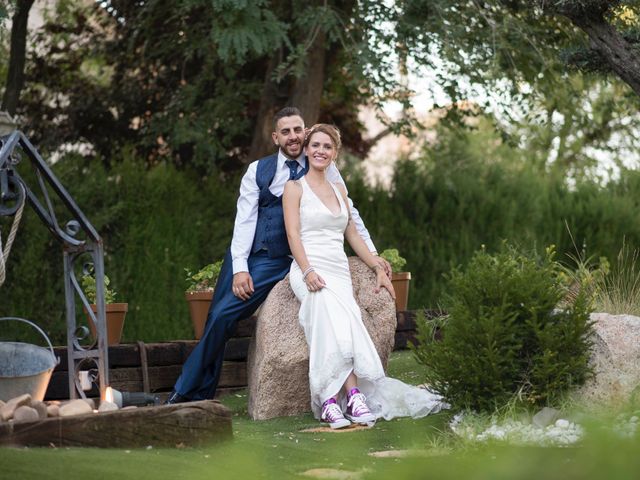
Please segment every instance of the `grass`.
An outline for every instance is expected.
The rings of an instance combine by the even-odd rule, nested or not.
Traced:
[[[630,247],[625,241],[610,272],[601,279],[599,287],[596,291],[595,300],[596,311],[614,314],[621,314],[640,315],[640,272],[639,251]]]
[[[612,264],[604,257],[597,259],[593,257],[587,257],[584,251],[579,252],[575,255],[569,255],[569,265],[564,265],[563,272],[571,286],[568,291],[569,298],[573,298],[581,288],[588,293],[592,299],[594,312],[606,312],[613,315],[623,314],[640,316],[640,251],[631,247],[624,239],[622,245]]]
[[[353,472],[352,478],[392,479],[396,480],[420,477],[449,479],[470,478],[486,479],[539,478],[587,479],[616,478],[635,478],[640,468],[639,441],[621,439],[596,424],[582,446],[571,448],[515,448],[494,444],[474,446],[455,440],[446,428],[451,414],[444,413],[417,420],[403,418],[387,422],[381,421],[372,429],[341,433],[308,433],[300,431],[319,424],[309,415],[254,422],[248,418],[246,392],[226,397],[223,401],[233,412],[233,440],[205,448],[120,450],[65,448],[0,448],[0,468],[2,479],[28,479],[133,478],[137,480],[169,478],[173,479],[250,478],[303,478],[299,474],[311,469],[335,469]],[[420,367],[413,359],[410,352],[394,352],[389,363],[389,375],[413,383],[420,383]],[[406,458],[379,458],[368,455],[373,452],[408,449],[414,451],[418,456]]]

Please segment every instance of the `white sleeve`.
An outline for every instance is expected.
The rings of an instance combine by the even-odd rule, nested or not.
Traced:
[[[237,202],[237,209],[231,246],[231,252],[233,273],[244,272],[248,272],[248,258],[253,244],[257,222],[258,210],[259,189],[256,182],[257,161],[250,164],[245,174],[242,179],[240,189],[240,195]]]
[[[377,251],[369,233],[365,226],[363,221],[359,214],[358,210],[354,206],[350,197],[347,197],[352,219],[356,227],[357,231],[371,252],[377,252]],[[339,171],[334,162],[333,161],[327,170],[327,180],[333,183],[339,182],[344,185],[348,196],[348,192],[346,185],[339,172]]]

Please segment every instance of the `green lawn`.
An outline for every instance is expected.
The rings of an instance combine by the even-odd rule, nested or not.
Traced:
[[[583,445],[573,448],[521,448],[490,445],[475,448],[454,440],[447,432],[448,413],[444,413],[417,420],[401,419],[388,422],[380,421],[374,428],[344,433],[305,433],[300,431],[319,425],[310,415],[255,422],[246,416],[246,394],[226,397],[223,402],[233,410],[234,440],[207,448],[185,449],[102,450],[94,449],[0,449],[0,478],[17,479],[133,478],[137,479],[264,478],[297,478],[300,473],[310,469],[338,469],[356,473],[355,478],[457,478],[507,479],[516,478],[559,478],[568,479],[637,478],[640,471],[640,442],[621,439],[600,430],[588,436]],[[412,383],[420,383],[419,367],[408,352],[393,353],[389,366],[389,374]],[[407,458],[379,458],[368,455],[373,452],[406,449],[414,450],[415,456]]]

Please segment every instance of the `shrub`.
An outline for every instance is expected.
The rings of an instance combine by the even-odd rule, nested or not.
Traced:
[[[187,293],[205,291],[213,291],[220,273],[223,261],[219,259],[219,261],[207,265],[194,274],[190,269],[185,269],[186,275]]]
[[[399,251],[394,248],[390,249],[385,249],[381,254],[380,252],[380,257],[388,261],[391,266],[393,273],[400,272],[407,262],[405,258],[399,255]]]
[[[433,321],[419,323],[417,339],[419,343],[414,352],[419,362],[426,365],[426,381],[456,408],[469,408],[482,411],[492,410],[517,396],[526,403],[538,405],[548,403],[574,385],[583,383],[589,374],[588,364],[592,323],[589,319],[590,310],[586,295],[578,293],[570,304],[564,303],[562,309],[556,308],[565,296],[565,290],[559,278],[560,267],[553,259],[554,251],[550,247],[541,258],[519,252],[505,245],[500,253],[491,255],[483,249],[475,253],[465,271],[455,269],[448,275],[449,291],[443,304],[449,316]],[[442,341],[433,340],[435,329],[442,331]]]
[[[81,281],[82,287],[89,303],[96,304],[96,280],[95,275],[88,273],[83,275]],[[116,295],[115,290],[109,288],[110,282],[109,276],[104,275],[104,290],[105,304],[109,304],[114,303]]]

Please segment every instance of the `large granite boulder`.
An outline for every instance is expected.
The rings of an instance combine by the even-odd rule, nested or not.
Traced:
[[[308,349],[303,331],[298,322],[299,303],[292,291],[287,277],[276,285],[259,311],[255,333],[250,344],[247,363],[249,395],[248,402],[248,413],[254,420],[263,420],[281,416],[297,415],[311,410],[308,375]],[[390,354],[393,348],[396,323],[395,305],[390,295],[383,291],[379,294],[374,293],[375,277],[369,268],[356,256],[349,259],[355,298],[361,310],[364,323],[371,337],[385,368]]]
[[[589,381],[578,390],[577,394],[579,399],[588,405],[597,406],[604,404],[627,402],[635,394],[640,401],[640,317],[629,315],[612,315],[605,313],[592,313],[591,318],[594,322],[594,342],[590,362],[595,374]]]

